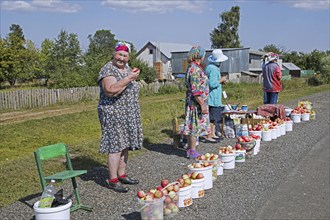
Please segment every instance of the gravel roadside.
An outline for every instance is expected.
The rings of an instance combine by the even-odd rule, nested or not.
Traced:
[[[329,117],[330,91],[312,95],[304,98],[313,102],[313,108],[317,114],[315,120],[294,124],[293,131],[270,142],[261,142],[261,151],[254,157],[241,164],[237,164],[234,170],[225,170],[223,175],[218,177],[211,190],[207,190],[204,198],[195,199],[190,207],[182,208],[173,219],[256,219],[258,211],[268,200],[287,176],[316,144],[325,136],[329,134]],[[138,190],[146,190],[158,186],[163,178],[173,181],[188,171],[186,166],[193,161],[186,159],[184,151],[174,150],[170,139],[167,143],[148,146],[148,151],[142,155],[129,159],[128,175],[140,179],[140,185],[130,186],[130,191],[125,194],[116,193],[106,188],[104,181],[107,176],[107,167],[96,167],[88,172],[84,177],[78,179],[82,200],[85,204],[93,206],[93,212],[87,212],[81,210],[71,213],[71,219],[141,219],[137,207],[136,194]],[[38,199],[38,195],[31,195],[1,209],[0,214],[1,219],[34,219],[34,213],[31,207]],[[219,146],[234,145],[236,140],[227,138],[219,144],[207,144],[201,143],[197,149],[203,153],[218,151]],[[298,99],[284,104],[292,108],[297,105]],[[70,192],[70,181],[64,187],[64,192]]]

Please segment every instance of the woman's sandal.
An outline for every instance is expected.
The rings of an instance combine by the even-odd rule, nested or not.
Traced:
[[[195,150],[193,150],[189,149],[188,151],[187,149],[187,156],[188,160],[190,157],[195,158],[196,158],[201,155],[200,153]]]
[[[123,193],[127,193],[129,190],[129,188],[123,186],[121,182],[119,182],[119,181],[115,183],[113,182],[109,182],[109,180],[106,180],[106,184],[107,183],[109,188],[117,192]]]

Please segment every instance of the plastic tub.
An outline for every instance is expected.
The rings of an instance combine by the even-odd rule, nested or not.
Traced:
[[[193,201],[192,198],[192,185],[182,188],[180,188],[179,193],[179,207],[187,207],[191,205],[192,205]]]
[[[236,152],[235,162],[237,163],[241,163],[245,162],[245,160],[246,150],[238,150],[234,151]]]
[[[242,105],[241,108],[242,111],[248,111],[248,106],[246,105]]]
[[[34,208],[35,218],[37,220],[59,220],[57,219],[66,220],[70,220],[70,208],[72,204],[72,203],[71,199],[70,202],[67,204],[52,208],[39,208],[39,201],[35,203],[34,202],[33,210]]]
[[[140,208],[141,219],[158,219],[162,220],[163,219],[164,211],[163,205],[165,197],[163,197],[159,199],[154,199],[150,201],[146,201],[138,200],[139,205],[143,207]]]
[[[260,131],[249,131],[249,136],[251,134],[259,136],[261,139],[262,133],[261,129]]]
[[[259,138],[257,141],[256,139],[256,144],[254,148],[253,149],[253,154],[256,155],[257,155],[260,150],[260,144],[261,140]]]
[[[281,133],[282,136],[286,134],[286,123],[284,123],[280,125],[280,129]]]
[[[305,113],[301,115],[301,120],[304,121],[309,121],[310,119],[310,114],[309,113]]]
[[[207,162],[213,165],[212,172],[212,180],[215,181],[217,180],[218,162],[218,159],[214,160],[201,160],[197,161],[200,163],[204,163]]]
[[[218,175],[223,175],[223,171],[224,163],[220,160],[218,160],[218,170],[217,175],[220,176]]]
[[[262,137],[262,141],[271,141],[272,139],[272,131],[270,130],[266,130],[268,131],[262,131],[262,136],[261,139]]]
[[[281,136],[281,130],[280,125],[276,125],[278,126],[275,126],[276,130],[277,138]]]
[[[301,114],[293,114],[292,112],[291,117],[292,121],[295,123],[300,123],[301,121]]]
[[[201,178],[203,179],[198,179],[192,180],[192,197],[193,199],[197,198],[201,198],[204,197],[205,193],[204,187],[205,183],[205,178]]]
[[[286,132],[292,131],[293,129],[293,121],[286,121],[285,128],[286,128]]]
[[[236,153],[232,153],[234,154],[220,154],[220,160],[224,162],[224,167],[222,168],[227,169],[234,169],[235,167],[235,163]]]
[[[285,108],[286,117],[290,117],[291,113],[293,109],[289,108]]]
[[[274,139],[272,140],[277,139],[277,130],[279,129],[273,128],[275,129],[271,129],[271,138]]]
[[[189,168],[189,169],[191,173],[194,172],[202,173],[204,176],[205,180],[204,184],[204,188],[205,190],[210,189],[213,187],[212,172],[212,170],[213,166],[207,166],[209,167],[195,168]]]

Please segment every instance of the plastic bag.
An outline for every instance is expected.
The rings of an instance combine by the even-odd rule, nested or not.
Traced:
[[[54,196],[55,198],[52,203],[52,204],[51,208],[56,207],[67,204],[71,201],[70,200],[73,196],[73,194],[71,194],[67,197],[64,197],[63,194],[63,189],[59,189],[61,190],[58,190]]]

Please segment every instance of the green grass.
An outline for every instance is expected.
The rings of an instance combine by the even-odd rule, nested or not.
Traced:
[[[85,169],[90,169],[96,166],[106,166],[106,155],[99,154],[100,127],[97,115],[96,102],[82,103],[75,104],[78,108],[87,105],[95,105],[95,109],[85,111],[78,113],[59,116],[55,116],[42,119],[1,125],[0,134],[1,139],[0,146],[0,208],[8,205],[26,196],[40,192],[40,184],[33,155],[33,151],[39,147],[59,142],[63,142],[68,145],[70,153],[74,156],[73,162],[74,168]],[[171,120],[175,116],[181,116],[184,112],[184,103],[180,100],[185,97],[184,91],[174,94],[157,95],[145,97],[141,97],[141,110],[144,133],[146,144],[160,143],[169,138],[172,128]],[[262,87],[258,84],[236,84],[230,83],[224,87],[228,95],[228,99],[232,103],[248,104],[250,109],[262,104]],[[316,87],[310,87],[305,84],[303,79],[286,81],[284,85],[284,91],[280,93],[280,102],[284,102],[315,93],[330,90],[329,85],[325,85]],[[62,165],[56,165],[55,160],[50,163],[50,170],[59,170]],[[143,153],[146,149],[140,151],[136,151],[130,152],[130,156]],[[45,109],[56,109],[55,105]],[[59,109],[66,107],[65,105],[59,105]]]

